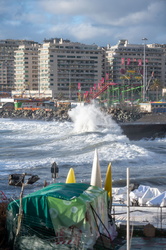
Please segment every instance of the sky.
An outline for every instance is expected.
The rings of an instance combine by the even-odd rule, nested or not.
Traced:
[[[126,39],[131,44],[143,44],[142,38],[146,38],[148,39],[147,43],[155,43],[166,44],[166,0],[83,0],[0,0],[0,39],[20,39],[33,40],[36,42],[42,43],[44,39],[57,38],[69,39],[70,41],[83,43],[89,45],[94,43],[100,46],[105,46],[109,44],[112,46],[117,44],[120,39]]]

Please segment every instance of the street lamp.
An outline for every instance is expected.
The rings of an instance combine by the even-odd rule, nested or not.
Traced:
[[[69,100],[71,100],[71,76],[70,67],[69,70]]]
[[[145,53],[145,49],[146,41],[149,39],[146,38],[141,39],[144,41],[144,50],[143,65],[143,102],[147,101],[146,100],[146,67],[145,62],[146,64],[145,57],[146,57]]]

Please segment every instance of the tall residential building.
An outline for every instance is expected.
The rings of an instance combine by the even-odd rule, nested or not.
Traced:
[[[33,41],[21,40],[17,40],[7,39],[5,40],[0,40],[0,94],[2,94],[6,93],[10,94],[11,92],[14,88],[15,87],[14,82],[14,51],[22,44],[30,44],[34,43]]]
[[[161,86],[166,88],[166,44],[149,44],[144,40],[142,44],[129,44],[127,40],[121,40],[114,46],[109,45],[105,48],[98,47],[97,44],[87,45],[58,38],[46,40],[40,45],[34,41],[22,40],[14,40],[10,39],[4,40],[0,40],[0,94],[6,92],[18,95],[26,94],[32,96],[49,97],[65,99],[75,99],[79,98],[83,99],[83,95],[89,91],[89,95],[98,91],[105,83],[114,82],[116,86],[113,85],[108,88],[108,91],[103,93],[103,100],[133,100],[137,99],[141,100],[143,96],[143,91],[145,86],[146,100],[158,100],[161,95]],[[160,83],[159,87],[156,85]]]
[[[28,95],[31,95],[31,92],[34,91],[38,92],[39,87],[38,84],[38,53],[39,53],[38,49],[39,45],[35,43],[32,44],[20,45],[16,51],[15,49],[15,91],[13,92],[17,95],[23,95],[24,93],[28,93]]]
[[[109,79],[113,82],[117,83],[117,86],[121,86],[121,94],[124,95],[120,98],[128,98],[131,91],[131,95],[137,94],[137,98],[141,98],[142,94],[143,83],[143,79],[145,75],[146,98],[151,100],[155,99],[155,92],[150,90],[150,86],[152,85],[154,78],[161,82],[163,85],[166,84],[165,79],[165,75],[164,56],[163,49],[159,47],[153,47],[144,43],[140,45],[141,44],[129,44],[127,40],[120,40],[117,45],[113,46],[108,45],[106,49],[106,71],[109,75]],[[126,86],[125,90],[122,88]]]
[[[161,79],[163,87],[164,88],[166,88],[166,44],[158,44],[154,43],[156,44],[148,44],[148,47],[153,48],[161,48],[163,50],[162,65],[162,81]]]
[[[92,45],[87,45],[57,38],[55,39],[45,40],[41,47],[39,49],[39,72],[40,80],[39,78],[40,93],[49,93],[50,90],[54,99],[59,97],[63,98],[76,99],[78,94],[78,88],[82,94],[98,83],[102,76],[102,66],[103,52],[101,48],[94,44]]]

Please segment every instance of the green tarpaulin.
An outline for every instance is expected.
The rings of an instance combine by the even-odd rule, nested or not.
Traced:
[[[104,223],[106,227],[108,227],[107,204],[107,192],[101,188],[87,184],[83,183],[55,183],[57,184],[52,184],[42,189],[32,193],[24,197],[22,201],[23,215],[23,225],[27,225],[31,228],[35,229],[36,231],[40,228],[46,228],[54,231],[56,236],[58,232],[62,233],[67,232],[66,229],[76,228],[79,232],[83,232],[86,236],[92,242],[96,240],[97,234],[99,228],[103,231],[102,223]],[[12,227],[16,226],[13,224],[16,218],[19,211],[19,200],[10,203],[8,207],[8,222]],[[101,221],[94,217],[94,215],[91,209],[91,205],[93,207],[101,220]],[[24,231],[24,237],[26,234],[25,229]],[[96,223],[97,220],[98,226]]]

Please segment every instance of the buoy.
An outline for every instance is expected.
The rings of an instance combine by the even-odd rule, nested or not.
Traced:
[[[66,183],[76,183],[75,175],[74,170],[75,169],[71,168],[70,169],[67,176],[66,181]]]

